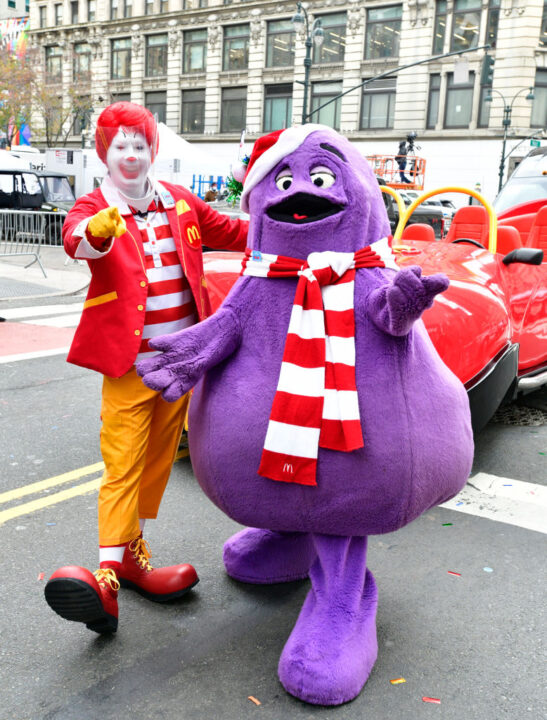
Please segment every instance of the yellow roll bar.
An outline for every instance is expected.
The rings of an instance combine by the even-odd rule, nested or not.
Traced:
[[[400,216],[398,224],[394,234],[394,241],[401,240],[403,231],[412,212],[424,201],[435,195],[443,193],[461,193],[469,195],[478,200],[486,209],[489,219],[489,234],[488,251],[495,254],[497,247],[497,218],[493,208],[489,202],[479,193],[473,190],[457,186],[448,186],[425,192],[419,197],[407,208],[402,209],[397,201]],[[401,199],[392,189],[385,186],[381,186],[382,190],[391,194],[402,203]]]

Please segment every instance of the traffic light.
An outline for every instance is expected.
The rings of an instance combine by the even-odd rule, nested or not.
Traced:
[[[495,58],[485,53],[483,60],[481,72],[481,86],[492,86],[493,82],[494,66],[495,62]]]

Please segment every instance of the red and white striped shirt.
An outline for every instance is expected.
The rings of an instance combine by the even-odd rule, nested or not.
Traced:
[[[135,362],[159,354],[149,347],[149,340],[158,336],[176,332],[197,323],[197,313],[191,289],[183,271],[166,214],[160,207],[142,215],[135,214],[134,218],[140,231],[144,249],[146,272],[149,285],[145,313],[145,320],[141,344]]]

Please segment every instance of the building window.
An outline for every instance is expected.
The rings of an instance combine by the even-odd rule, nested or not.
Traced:
[[[532,127],[545,127],[547,115],[547,69],[540,69],[536,69],[536,74],[534,90],[534,98],[532,106],[530,125]]]
[[[374,59],[388,57],[398,57],[399,53],[400,33],[402,13],[402,5],[372,9],[367,10],[367,17],[365,47],[365,59]]]
[[[55,25],[57,26],[62,25],[63,21],[63,4],[61,3],[56,3],[54,6],[54,11]]]
[[[96,0],[88,0],[87,5],[87,10],[88,22],[94,22],[96,17]]]
[[[486,43],[491,45],[492,49],[496,47],[500,8],[500,0],[490,0],[489,3],[487,20]]]
[[[123,2],[123,17],[126,18],[131,18],[132,16],[132,0],[122,0]]]
[[[467,83],[456,84],[454,80],[454,73],[447,73],[447,83],[444,128],[468,128],[471,120],[471,115],[473,99],[474,76],[474,72],[469,72]]]
[[[187,90],[182,92],[181,119],[181,133],[203,133],[204,129],[205,105],[205,90]]]
[[[74,53],[73,78],[75,82],[88,82],[91,78],[91,60],[92,56],[91,52],[91,48],[89,44],[84,42],[74,44]]]
[[[224,28],[224,45],[223,70],[245,70],[248,66],[249,32],[249,24],[229,26]]]
[[[264,107],[264,132],[269,132],[290,127],[292,123],[292,84],[275,85],[265,86]]]
[[[294,39],[295,35],[293,23],[289,20],[281,20],[279,21],[268,21],[267,26],[266,53],[266,67],[290,67],[294,65]]]
[[[8,7],[14,9],[16,9],[16,0],[8,0]]]
[[[434,32],[433,47],[432,51],[434,55],[443,53],[444,49],[446,33],[447,15],[447,4],[446,0],[438,0],[435,4],[435,21]]]
[[[541,26],[540,33],[540,38],[539,43],[540,47],[547,47],[547,0],[545,0],[543,9],[543,13]]]
[[[145,106],[156,118],[157,122],[161,122],[165,123],[166,119],[166,91],[156,91],[154,92],[145,92]]]
[[[154,14],[154,0],[145,0],[145,15],[150,15]]]
[[[187,73],[194,72],[200,72],[204,71],[206,67],[207,47],[207,29],[201,29],[195,30],[184,31],[183,36],[183,72]]]
[[[386,129],[393,128],[395,102],[396,82],[396,78],[386,78],[371,82],[363,88],[361,115],[361,129]]]
[[[169,9],[169,0],[160,0],[160,14],[168,13]]]
[[[312,84],[311,103],[311,111],[315,110],[323,105],[338,95],[342,92],[342,81],[338,82],[318,82]],[[338,130],[340,126],[341,97],[337,99],[310,117],[310,122],[323,124]]]
[[[47,6],[43,5],[44,6],[39,6],[39,28],[43,28],[47,26]]]
[[[122,102],[130,102],[131,100],[131,94],[129,93],[110,93],[111,103]]]
[[[441,77],[440,74],[433,74],[430,76],[427,118],[426,128],[433,129],[437,126],[438,119],[440,96]]]
[[[62,49],[58,46],[48,46],[45,48],[46,66],[46,83],[49,84],[62,81]]]
[[[118,18],[118,6],[119,0],[110,0],[110,20],[114,20]]]
[[[455,0],[454,7],[451,50],[465,50],[478,46],[481,12],[481,5],[480,0]]]
[[[346,34],[346,25],[347,17],[345,12],[330,15],[320,16],[321,26],[324,32],[323,41],[320,46],[314,45],[313,63],[338,63],[343,62],[344,57]]]
[[[146,36],[146,68],[145,73],[146,77],[164,76],[167,72],[167,58],[168,36],[167,34],[154,35]]]
[[[111,41],[111,79],[130,79],[131,59],[131,38],[120,38]]]
[[[84,96],[77,99],[77,103],[78,109],[74,115],[73,130],[73,135],[82,135],[86,129],[88,129],[90,125],[90,115],[92,114],[91,105],[91,98],[88,96]]]
[[[246,87],[239,87],[235,88],[222,88],[221,111],[221,132],[226,133],[230,132],[239,133],[246,127],[246,115],[247,93]]]
[[[79,9],[78,6],[79,4],[77,0],[76,1],[72,1],[70,4],[71,10],[71,24],[77,24],[78,22]]]

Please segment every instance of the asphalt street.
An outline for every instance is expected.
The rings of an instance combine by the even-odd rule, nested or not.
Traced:
[[[397,533],[370,538],[369,563],[379,585],[378,660],[362,693],[353,702],[334,709],[306,705],[287,694],[277,679],[277,661],[310,586],[307,581],[266,587],[244,585],[227,578],[221,560],[222,543],[239,528],[202,494],[187,458],[175,464],[158,519],[146,526],[155,565],[192,562],[199,572],[200,583],[186,598],[164,605],[153,604],[128,590],[120,591],[120,626],[114,637],[102,637],[56,616],[44,602],[43,589],[48,576],[61,564],[81,564],[93,570],[97,566],[96,489],[99,476],[99,375],[67,364],[62,354],[0,364],[0,433],[3,451],[0,461],[0,528],[3,605],[0,622],[0,720],[95,720],[111,718],[194,720],[254,718],[273,720],[330,717],[343,720],[429,719],[458,720],[541,719],[547,717],[545,678],[545,534],[508,522],[501,511],[498,519],[437,507]],[[480,473],[502,478],[506,493],[523,482],[532,503],[540,502],[538,486],[547,485],[547,394],[536,393],[525,401],[532,410],[514,406],[502,413],[477,438],[473,477]],[[423,697],[440,699],[440,704],[424,702]],[[71,297],[54,302],[75,303]],[[51,480],[37,489],[34,483]]]

